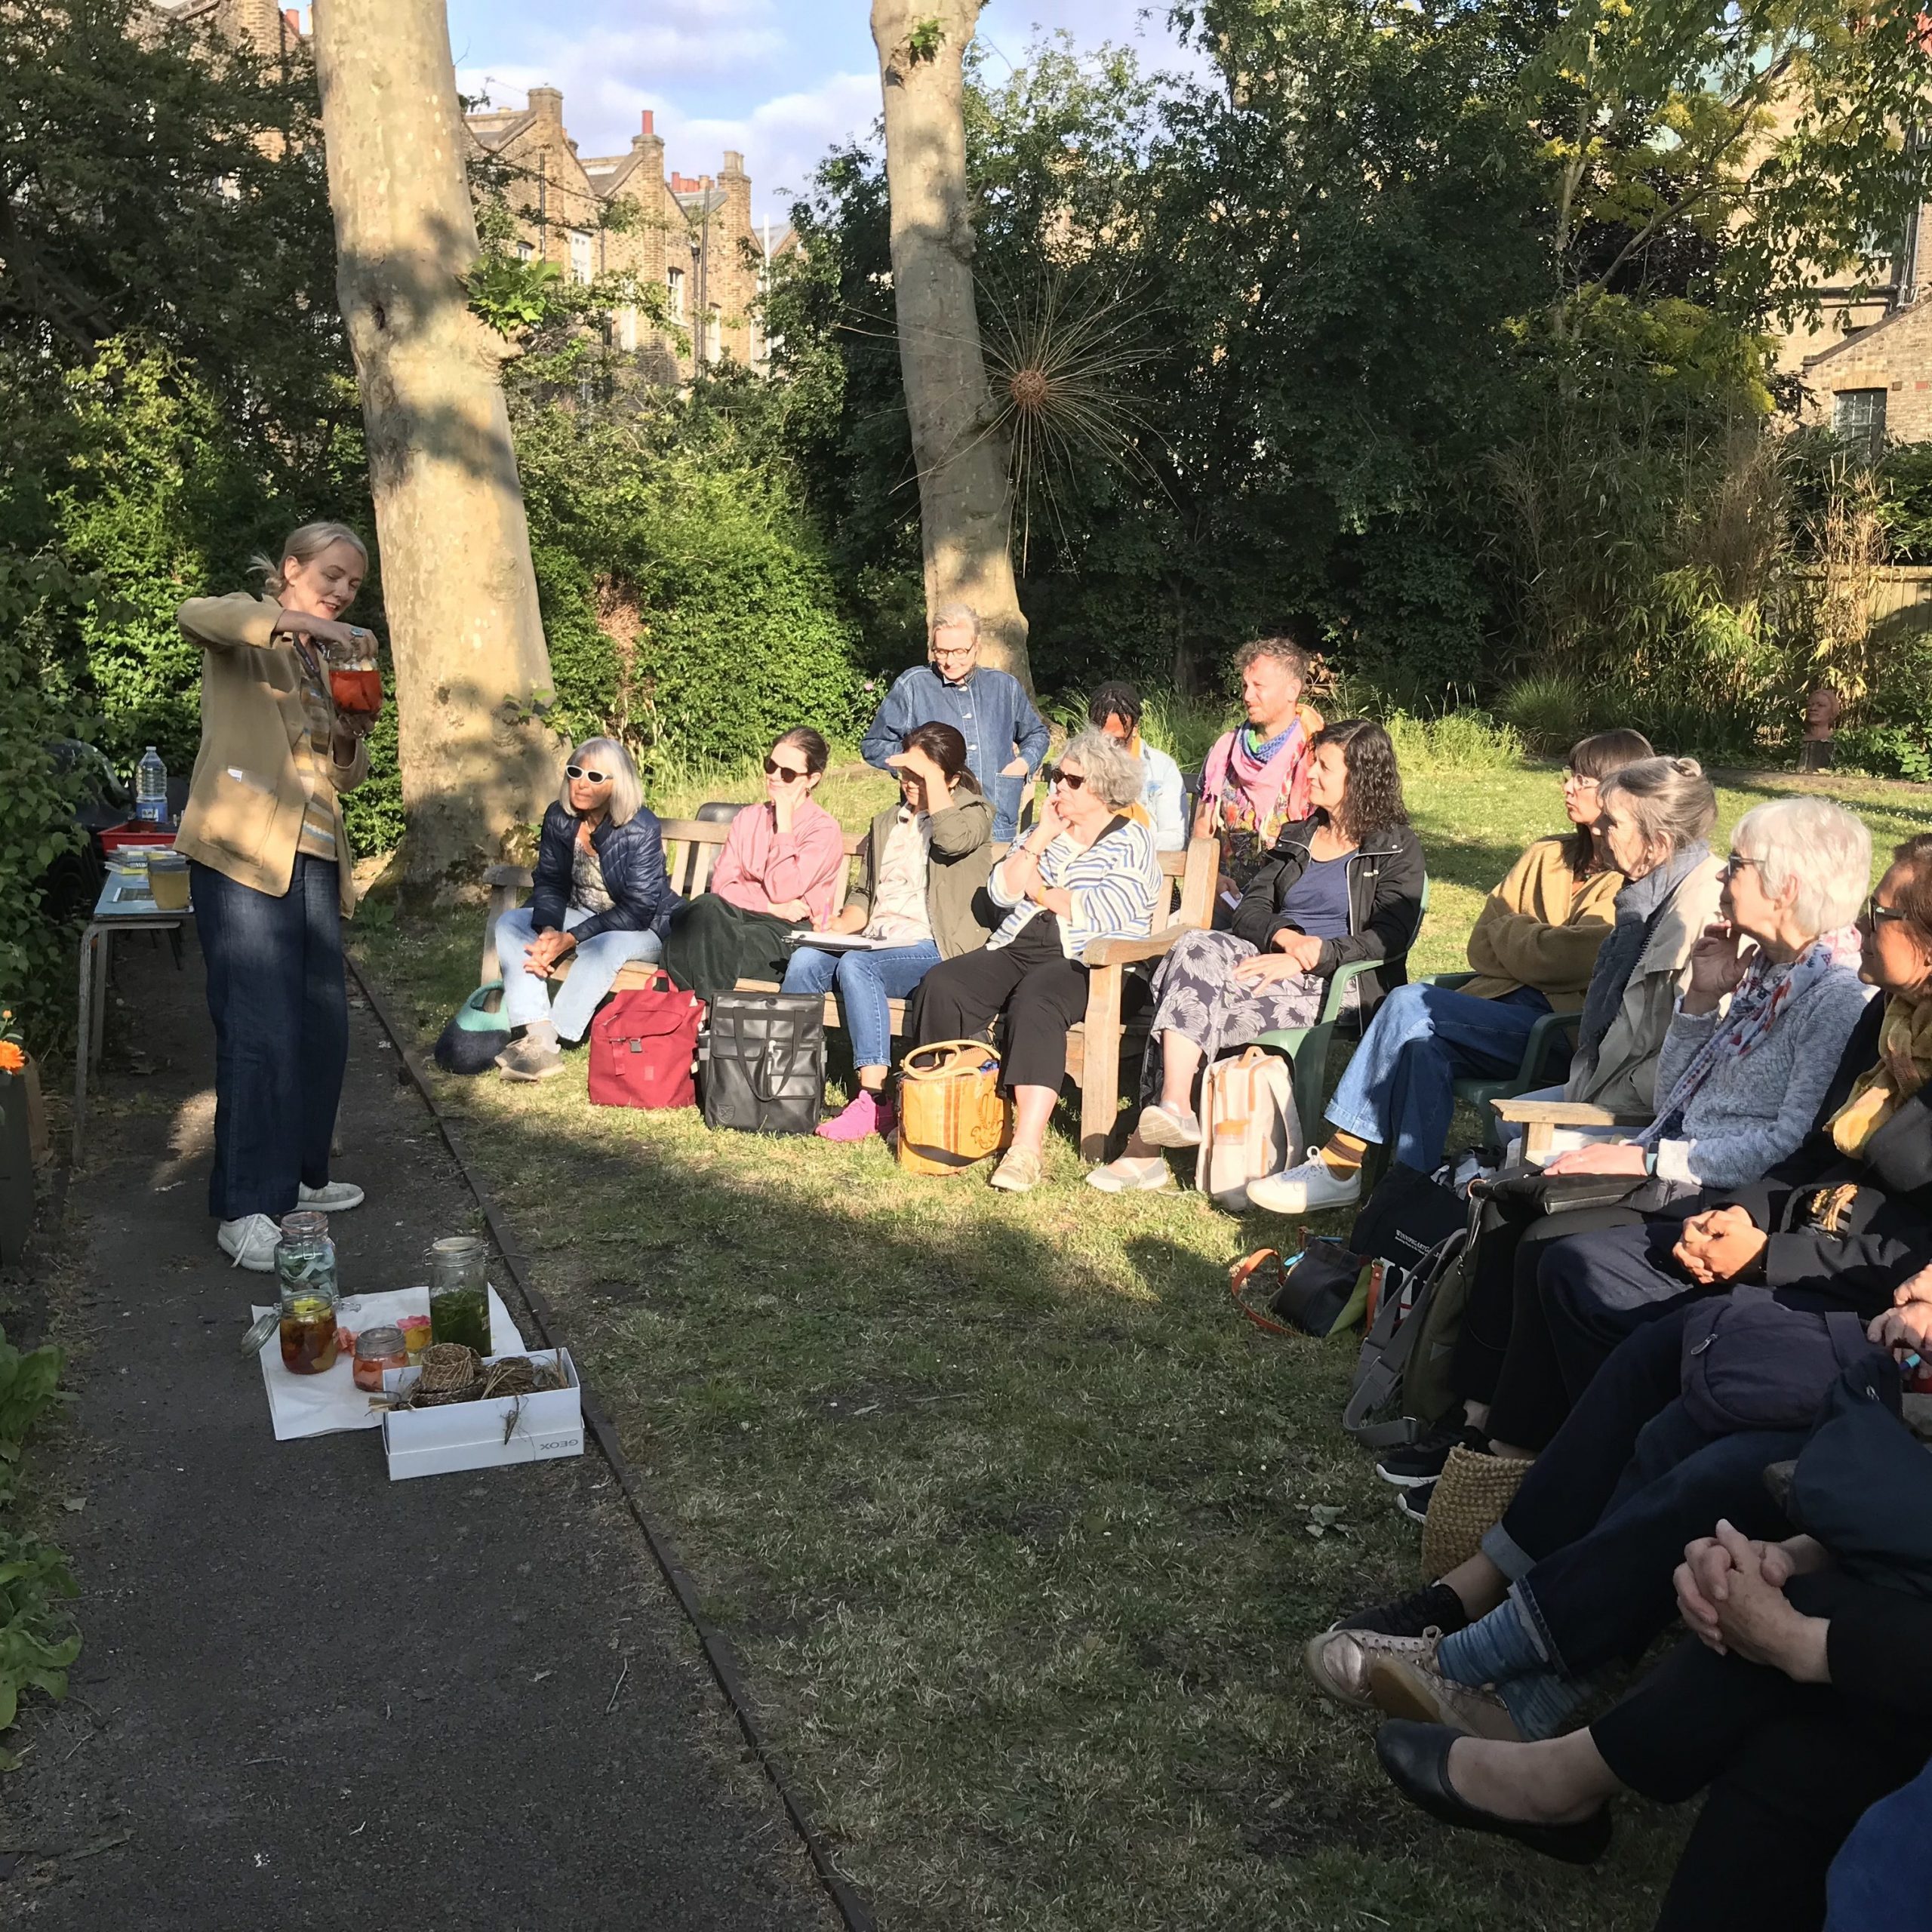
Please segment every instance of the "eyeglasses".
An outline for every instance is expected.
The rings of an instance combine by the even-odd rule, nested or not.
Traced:
[[[1054,771],[1048,778],[1049,786],[1063,786],[1068,789],[1079,789],[1087,783],[1086,775],[1060,768]]]
[[[1720,878],[1728,879],[1745,869],[1758,866],[1761,862],[1735,853],[1728,855],[1720,871]]]
[[[799,782],[810,776],[808,769],[789,768],[768,756],[764,761],[764,771],[768,776],[780,777],[783,782],[789,783]]]
[[[566,767],[567,777],[571,780],[587,782],[594,785],[608,782],[610,774],[574,764]]]
[[[1887,921],[1906,920],[1909,915],[1901,909],[1883,906],[1879,903],[1874,896],[1868,900],[1865,909],[1866,922],[1875,928]]]
[[[1565,789],[1573,786],[1580,789],[1599,789],[1601,783],[1598,778],[1566,768],[1561,772],[1561,781]]]

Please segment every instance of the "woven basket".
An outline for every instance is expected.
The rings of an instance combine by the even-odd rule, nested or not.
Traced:
[[[1460,1446],[1452,1449],[1430,1499],[1423,1535],[1421,1558],[1425,1580],[1433,1582],[1478,1552],[1483,1534],[1500,1521],[1531,1465],[1527,1460],[1477,1454]]]

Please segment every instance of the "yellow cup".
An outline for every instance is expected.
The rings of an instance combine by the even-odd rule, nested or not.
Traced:
[[[148,869],[150,889],[158,910],[186,911],[189,906],[189,881],[186,860],[174,852],[161,852],[150,856]]]

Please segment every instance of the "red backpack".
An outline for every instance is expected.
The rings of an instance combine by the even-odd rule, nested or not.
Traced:
[[[706,1008],[694,995],[674,989],[667,976],[660,973],[652,989],[617,992],[595,1018],[592,1026],[588,1075],[589,1100],[595,1105],[654,1109],[690,1107],[697,1103],[694,1072],[698,1033]]]

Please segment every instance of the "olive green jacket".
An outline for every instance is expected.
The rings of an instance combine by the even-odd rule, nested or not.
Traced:
[[[994,808],[986,799],[961,787],[954,806],[932,817],[927,880],[927,908],[935,943],[943,959],[980,949],[1004,914],[982,895],[995,856],[991,836]],[[878,863],[897,819],[897,805],[879,812],[860,844],[847,908],[869,916]]]

